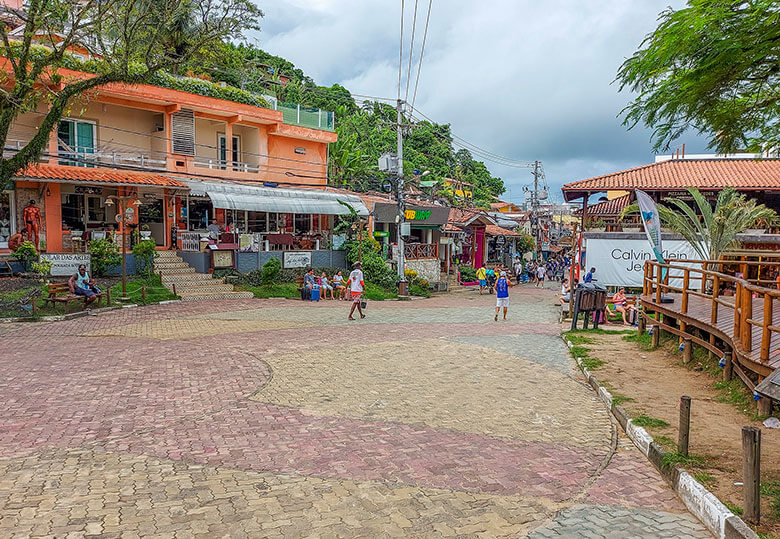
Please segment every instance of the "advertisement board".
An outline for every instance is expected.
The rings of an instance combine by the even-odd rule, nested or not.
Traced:
[[[645,239],[585,238],[585,271],[592,267],[596,268],[596,277],[598,284],[609,286],[642,287],[645,261],[657,259],[649,242]],[[687,242],[680,240],[664,240],[662,254],[667,263],[682,263],[687,259],[697,259],[698,257],[692,247]],[[669,284],[673,286],[681,286],[681,279],[672,279]]]
[[[283,268],[303,268],[311,265],[312,259],[312,252],[288,251],[283,252]]]
[[[51,271],[51,276],[70,276],[76,273],[80,264],[85,264],[87,268],[87,272],[91,274],[91,255],[82,253],[41,253],[40,258],[53,264]]]

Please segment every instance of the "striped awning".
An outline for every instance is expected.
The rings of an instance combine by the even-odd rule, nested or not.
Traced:
[[[319,190],[264,187],[231,181],[205,181],[188,179],[183,181],[190,189],[190,196],[208,196],[215,208],[223,209],[286,213],[311,214],[345,215],[350,213],[348,206],[355,210],[359,216],[369,216],[368,209],[358,196],[338,193],[331,193]]]

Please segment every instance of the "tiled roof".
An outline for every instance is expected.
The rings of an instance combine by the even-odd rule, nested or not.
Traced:
[[[650,164],[614,173],[569,183],[562,188],[567,200],[577,198],[587,191],[594,192],[612,190],[679,190],[691,187],[702,189],[721,189],[725,187],[732,187],[742,190],[780,190],[780,159],[767,158],[758,160],[750,159],[734,159],[668,160]]]
[[[464,223],[468,222],[478,214],[482,212],[477,210],[473,210],[457,208],[451,208],[450,210],[449,221],[453,223]]]
[[[501,235],[508,236],[521,236],[521,234],[511,230],[503,228],[499,226],[495,225],[486,225],[485,231],[488,236],[497,236]]]
[[[630,195],[626,195],[610,200],[604,201],[587,207],[587,216],[591,217],[602,216],[615,216],[620,215],[623,209],[629,205],[630,200]],[[574,215],[581,215],[582,211],[581,208],[573,212]]]
[[[98,183],[141,185],[147,185],[178,188],[186,188],[184,184],[172,178],[154,173],[110,169],[106,168],[94,168],[60,165],[39,164],[29,165],[25,170],[18,173],[16,177],[38,179]]]

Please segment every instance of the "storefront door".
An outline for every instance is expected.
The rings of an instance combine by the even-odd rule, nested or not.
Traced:
[[[485,232],[484,228],[478,228],[474,230],[473,242],[474,242],[473,246],[475,254],[475,258],[474,267],[479,268],[484,264],[484,242]]]
[[[156,245],[161,246],[165,245],[166,234],[164,224],[164,208],[162,199],[156,199],[154,200],[144,200],[143,204],[139,206],[139,225],[142,237],[147,229],[151,232],[151,237],[155,242]]]

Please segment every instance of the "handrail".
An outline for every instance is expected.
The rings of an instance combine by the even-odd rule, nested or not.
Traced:
[[[719,308],[733,309],[733,320],[731,330],[726,332],[732,341],[733,345],[749,356],[754,350],[753,327],[761,328],[760,338],[755,345],[758,350],[759,361],[764,364],[768,363],[774,334],[780,333],[780,328],[773,322],[774,302],[780,299],[780,289],[761,286],[760,281],[748,279],[709,269],[728,263],[721,260],[678,260],[664,264],[650,260],[645,262],[643,281],[643,296],[655,299],[655,304],[660,304],[663,295],[671,292],[680,293],[680,314],[689,315],[691,296],[711,300],[709,323],[714,326],[718,322]],[[739,265],[760,265],[764,267],[780,266],[780,263],[757,262],[753,263],[737,261]],[[754,299],[762,299],[763,305],[758,312],[754,312]],[[724,299],[724,290],[733,290],[733,302]]]

